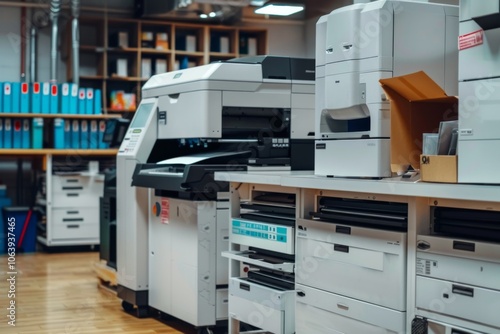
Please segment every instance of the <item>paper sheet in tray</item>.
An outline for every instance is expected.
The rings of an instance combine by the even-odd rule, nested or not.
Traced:
[[[214,158],[227,156],[231,156],[235,154],[234,152],[208,152],[204,153],[185,156],[177,157],[168,159],[158,162],[158,164],[177,164],[186,165],[195,164],[207,160]]]

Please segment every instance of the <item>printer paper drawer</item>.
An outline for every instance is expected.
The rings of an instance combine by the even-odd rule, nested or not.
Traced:
[[[417,276],[416,285],[416,307],[422,309],[450,316],[469,320],[491,326],[500,328],[500,319],[498,311],[500,308],[500,291],[482,288],[474,286],[425,277]]]
[[[368,333],[372,334],[405,333],[406,313],[393,310],[334,294],[298,284],[296,284],[297,293],[296,302],[296,334],[336,334],[340,333],[351,334]]]
[[[400,233],[373,230],[374,238],[362,235],[357,235],[359,228],[355,227],[350,227],[351,234],[335,233],[336,225],[306,220],[298,220],[298,226],[296,269],[296,282],[305,285],[357,299],[401,311],[406,311],[406,234]],[[387,243],[392,243],[393,250],[387,248]],[[358,233],[364,234],[369,229],[365,229]]]
[[[99,178],[79,176],[62,176],[54,175],[52,178],[52,204],[56,207],[63,207],[80,206],[84,202],[86,206],[99,207],[99,199],[103,194],[103,183]]]
[[[53,229],[52,235],[54,239],[97,238],[99,237],[99,210],[96,208],[69,208],[67,209],[56,209],[52,210],[51,225]]]
[[[438,322],[433,321],[429,319],[428,320],[428,326],[427,330],[428,330],[427,334],[480,334],[484,334],[479,332],[478,332],[453,326],[453,325],[446,324]]]

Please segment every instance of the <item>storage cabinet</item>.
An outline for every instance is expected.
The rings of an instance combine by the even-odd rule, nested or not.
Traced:
[[[140,101],[142,85],[153,75],[179,69],[207,64],[211,62],[252,55],[267,55],[267,30],[259,28],[239,27],[172,22],[114,18],[103,16],[81,17],[80,26],[79,80],[81,86],[102,89],[104,112],[133,112]],[[68,81],[73,81],[72,58],[67,64]],[[111,103],[117,99],[125,100],[122,104]],[[135,103],[131,101],[135,96]]]

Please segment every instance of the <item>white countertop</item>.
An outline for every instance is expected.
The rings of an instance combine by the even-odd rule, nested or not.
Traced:
[[[330,190],[359,192],[406,196],[440,198],[482,201],[500,202],[500,185],[458,184],[433,183],[409,180],[403,182],[401,177],[383,179],[379,180],[347,178],[329,178],[321,176],[316,176],[313,171],[250,171],[248,172],[215,172],[215,179],[221,181],[275,185],[308,189]]]

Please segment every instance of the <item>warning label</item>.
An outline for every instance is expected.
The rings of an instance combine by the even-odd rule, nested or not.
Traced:
[[[462,50],[470,48],[479,45],[483,44],[483,34],[484,34],[483,30],[479,30],[474,32],[473,32],[459,36],[458,41],[458,46],[459,50]]]
[[[162,198],[161,201],[161,214],[160,212],[161,219],[161,223],[166,224],[170,223],[169,222],[169,199],[167,198]]]
[[[431,275],[432,266],[433,267],[437,267],[437,261],[435,261],[427,259],[417,258],[416,265],[416,271],[417,275]]]

